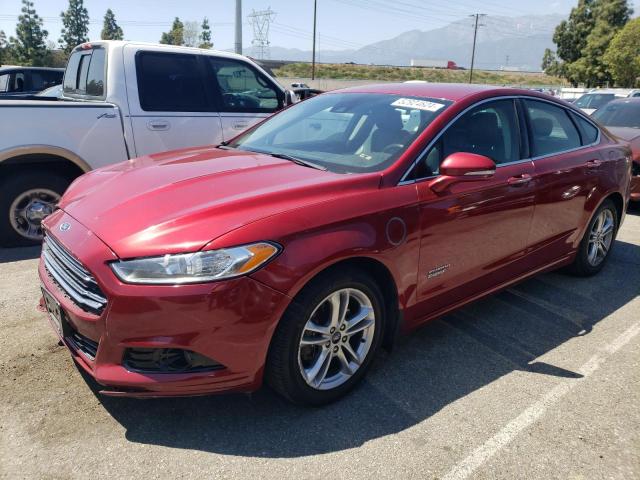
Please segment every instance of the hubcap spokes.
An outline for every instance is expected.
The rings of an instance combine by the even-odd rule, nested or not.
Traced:
[[[593,266],[599,265],[605,258],[611,246],[614,232],[614,219],[613,214],[610,210],[606,209],[600,213],[595,221],[589,234],[589,240],[587,252],[588,261]]]
[[[322,390],[332,389],[344,383],[356,372],[363,362],[372,344],[375,327],[375,315],[370,299],[360,290],[347,288],[336,291],[324,299],[315,309],[305,325],[299,345],[298,362],[302,376],[309,386]]]
[[[46,189],[33,189],[24,192],[15,199],[12,203],[9,210],[10,222],[14,230],[20,235],[30,240],[41,240],[43,236],[41,224],[43,219],[54,211],[56,205],[60,199],[60,195],[52,190]]]

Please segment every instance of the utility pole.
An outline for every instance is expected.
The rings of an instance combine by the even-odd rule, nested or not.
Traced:
[[[469,83],[472,83],[473,79],[473,73],[475,57],[476,44],[477,34],[478,27],[484,25],[479,25],[479,18],[487,15],[478,13],[469,16],[475,17],[474,33],[473,42],[471,61],[470,71],[469,78]]]
[[[312,68],[311,79],[314,80],[315,78],[315,73],[316,51],[316,37],[317,15],[317,0],[314,0],[314,4],[313,25],[313,35],[312,58]]]
[[[242,0],[235,0],[235,53],[242,54]]]

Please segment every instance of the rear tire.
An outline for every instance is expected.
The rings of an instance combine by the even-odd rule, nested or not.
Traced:
[[[53,212],[56,204],[70,183],[69,178],[59,174],[43,171],[12,174],[9,178],[0,183],[0,247],[38,245],[42,239],[42,230],[39,223],[45,216]]]
[[[342,397],[360,382],[368,369],[383,338],[385,305],[383,296],[377,284],[367,274],[355,269],[332,271],[313,280],[298,294],[283,316],[272,339],[265,372],[267,383],[277,392],[294,403],[307,405],[318,406],[332,402]]]
[[[594,275],[601,270],[609,257],[614,244],[619,222],[616,208],[612,200],[606,199],[596,211],[590,221],[580,244],[573,264],[569,266],[569,272],[578,276],[589,276]]]

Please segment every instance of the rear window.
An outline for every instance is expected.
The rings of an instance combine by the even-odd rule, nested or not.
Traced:
[[[594,113],[593,117],[603,125],[610,127],[623,127],[640,128],[640,102],[635,101],[631,102],[617,103],[612,103]]]
[[[70,96],[98,98],[105,98],[106,52],[103,48],[95,48],[91,50],[76,51],[70,58],[65,73],[63,85],[64,94]]]
[[[32,71],[31,74],[32,90],[37,91],[41,91],[61,83],[62,77],[62,72],[48,71],[45,70],[41,71]]]
[[[163,111],[196,112],[208,110],[208,104],[200,71],[198,56],[189,54],[181,54],[154,52],[138,52],[136,59],[139,97],[141,108],[146,111]]]

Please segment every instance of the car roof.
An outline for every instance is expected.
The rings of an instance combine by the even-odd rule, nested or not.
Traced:
[[[585,94],[613,94],[617,96],[623,97],[627,96],[638,90],[636,89],[626,89],[610,88],[608,89],[604,88],[599,89],[593,89]]]
[[[540,96],[535,92],[528,90],[487,85],[446,83],[387,83],[385,84],[374,84],[351,87],[339,90],[335,90],[332,92],[359,93],[374,93],[411,96],[415,97],[434,98],[449,100],[455,102],[472,95],[480,93],[490,94],[488,93]]]
[[[10,71],[20,70],[25,71],[25,70],[34,71],[59,71],[64,72],[65,68],[43,67],[21,66],[2,66],[0,69],[0,73],[4,73]]]
[[[83,43],[74,48],[74,52],[83,50],[87,46],[101,46],[109,48],[129,46],[136,47],[151,47],[158,49],[172,51],[179,53],[197,53],[220,57],[244,60],[248,59],[255,62],[255,60],[247,56],[225,51],[213,49],[202,49],[202,48],[163,44],[150,42],[123,40],[100,40]]]

